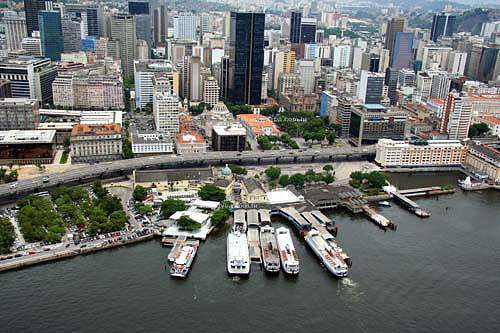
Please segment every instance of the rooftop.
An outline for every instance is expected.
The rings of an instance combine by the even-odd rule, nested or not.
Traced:
[[[498,125],[500,125],[500,119],[497,118],[492,116],[485,116],[481,118],[482,120]]]
[[[246,129],[241,126],[242,125],[236,124],[234,124],[230,126],[214,126],[212,127],[215,133],[219,135],[245,135],[246,137]]]
[[[181,133],[177,133],[176,136],[176,140],[177,144],[201,143],[205,142],[204,138],[200,133],[196,132],[185,132]]]
[[[121,134],[121,127],[117,124],[78,124],[73,127],[72,136],[81,135],[96,135],[117,134]]]
[[[38,143],[53,143],[56,132],[55,130],[12,130],[8,131],[0,131],[0,144],[15,144]]]
[[[271,127],[272,131],[275,135],[279,135],[280,131],[279,130],[274,123],[270,118],[262,115],[256,114],[241,114],[237,115],[237,119],[245,123],[252,128],[253,132],[257,135],[261,135],[262,128],[267,127]]]
[[[463,147],[462,143],[458,140],[427,140],[427,145],[418,145],[412,144],[407,141],[398,141],[390,139],[380,139],[378,143],[380,145],[390,146],[395,147],[417,147],[415,148],[422,147],[422,148],[429,147],[433,147],[437,148],[442,147]]]

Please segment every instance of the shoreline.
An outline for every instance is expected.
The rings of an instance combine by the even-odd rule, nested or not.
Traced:
[[[156,234],[149,234],[130,240],[124,240],[103,246],[102,243],[91,247],[81,248],[73,250],[66,250],[56,253],[48,253],[44,255],[36,257],[28,257],[20,258],[21,260],[16,260],[6,263],[0,263],[0,273],[7,272],[12,270],[21,269],[36,265],[71,258],[80,255],[89,254],[91,253],[115,248],[145,241],[155,238]]]

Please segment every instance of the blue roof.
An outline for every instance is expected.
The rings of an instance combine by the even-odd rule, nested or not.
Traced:
[[[381,109],[385,110],[386,108],[386,107],[380,104],[364,104],[364,107],[367,109]]]

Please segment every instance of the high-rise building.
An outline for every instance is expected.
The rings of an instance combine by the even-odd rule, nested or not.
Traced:
[[[179,72],[173,67],[171,63],[165,60],[147,60],[145,61],[134,61],[134,78],[136,99],[135,97],[136,108],[144,108],[148,103],[152,103],[153,101],[154,86],[153,81],[155,77],[169,78],[170,84],[170,94],[179,96]]]
[[[231,27],[229,49],[229,94],[229,98],[233,103],[244,104],[261,104],[261,93],[262,77],[264,57],[264,33],[265,15],[262,13],[251,13],[231,12]]]
[[[295,69],[295,51],[280,51],[275,53],[274,57],[273,68],[273,82],[272,89],[277,91],[278,87],[279,74],[283,73],[293,73]]]
[[[220,90],[217,80],[213,77],[210,76],[204,80],[203,81],[203,101],[204,103],[209,105],[214,106],[218,103],[219,100]]]
[[[333,54],[333,67],[345,68],[350,66],[351,46],[349,45],[339,45],[334,47]]]
[[[392,58],[392,52],[395,39],[395,34],[398,32],[402,32],[404,31],[405,23],[405,19],[403,18],[392,18],[388,23],[385,44],[385,48],[389,50],[391,58]]]
[[[443,100],[447,97],[450,90],[451,80],[450,76],[449,76],[448,72],[444,71],[442,72],[436,73],[432,75],[431,92],[430,97],[433,98],[437,98]]]
[[[316,41],[316,36],[317,22],[315,18],[301,18],[300,31],[300,43],[304,43],[306,44],[311,43],[315,43]]]
[[[230,60],[228,56],[225,56],[221,58],[221,66],[219,79],[220,93],[220,98],[223,100],[229,100],[229,85],[230,71],[229,73],[230,65]]]
[[[22,49],[28,52],[28,55],[33,56],[41,56],[41,51],[40,38],[39,38],[28,37],[24,38],[21,45]]]
[[[174,38],[181,39],[196,40],[196,16],[191,13],[181,13],[180,15],[174,16],[173,20],[174,26]]]
[[[314,62],[309,60],[304,60],[297,63],[297,71],[299,75],[300,79],[300,84],[304,90],[304,94],[308,95],[313,93],[315,85],[315,73]]]
[[[188,78],[189,80],[188,85],[189,95],[189,100],[192,101],[197,102],[202,100],[202,82],[201,71],[202,67],[201,58],[197,56],[192,56],[194,57],[190,57],[189,62]]]
[[[8,50],[16,50],[21,48],[21,44],[23,39],[27,37],[26,22],[25,18],[13,16],[14,17],[5,17],[2,22],[4,23],[5,27],[6,45]]]
[[[49,58],[53,61],[57,61],[60,60],[61,53],[65,52],[64,51],[64,42],[61,21],[61,16],[59,11],[52,10],[52,11],[44,10],[39,12],[39,18],[38,18],[40,30],[41,50],[42,56]]]
[[[358,92],[357,96],[359,100],[366,104],[378,104],[382,101],[384,82],[384,75],[380,73],[371,73],[367,71],[362,71],[360,80],[358,88]]]
[[[103,35],[103,31],[102,22],[103,20],[102,15],[102,8],[98,5],[94,5],[86,7],[87,30],[88,36],[98,37]]]
[[[149,56],[149,51],[153,45],[153,39],[151,25],[151,16],[148,14],[143,14],[139,15],[135,15],[136,23],[136,37],[137,39],[145,41],[147,45],[148,49],[148,54]]]
[[[212,149],[215,151],[244,151],[246,147],[246,129],[240,124],[234,124],[230,126],[212,126]]]
[[[413,70],[409,69],[401,69],[400,71],[399,69],[398,82],[398,86],[400,87],[407,86],[412,87],[415,83],[415,73]]]
[[[27,35],[31,36],[33,31],[39,31],[39,24],[38,17],[39,11],[46,10],[52,10],[52,0],[24,0],[24,5],[26,21]]]
[[[149,57],[149,49],[147,44],[146,41],[138,39],[137,38],[136,51],[136,60],[147,60]]]
[[[390,67],[397,69],[407,68],[411,68],[411,65],[413,57],[413,33],[409,32],[396,32],[394,35],[394,39],[393,48],[391,52],[390,63]]]
[[[168,18],[167,9],[165,5],[161,5],[154,9],[153,18],[153,29],[154,41],[155,45],[159,45],[165,43],[167,38],[168,32]]]
[[[81,27],[81,25],[79,21],[74,20],[68,16],[64,16],[62,20],[63,45],[64,52],[66,53],[73,52],[77,52],[82,50]]]
[[[0,80],[0,98],[8,98],[12,97],[12,94],[10,81],[6,80]]]
[[[291,12],[290,23],[290,35],[289,37],[290,43],[300,43],[300,37],[301,23],[302,13],[297,11],[293,11]]]
[[[388,67],[386,71],[384,84],[388,87],[388,96],[391,105],[396,105],[397,103],[397,94],[398,76],[399,72],[397,69]]]
[[[111,25],[111,32],[113,40],[118,40],[119,46],[120,57],[123,70],[123,76],[126,80],[132,78],[134,74],[134,62],[136,50],[136,23],[134,15],[122,14],[117,14],[112,16]]]
[[[440,132],[447,133],[450,140],[462,140],[467,139],[472,117],[472,104],[469,97],[462,93],[454,91],[449,93],[444,103],[443,114],[440,125]]]
[[[439,15],[439,14],[434,15],[433,20],[431,31],[431,40],[435,42],[437,41],[439,37],[446,36],[451,36],[456,31],[455,22],[457,17],[448,13],[443,13]]]
[[[500,76],[500,47],[483,47],[481,52],[481,56],[478,68],[477,80],[486,82],[491,81],[496,81]]]
[[[130,1],[129,0],[128,5],[129,14],[134,15],[149,15],[150,13],[150,6],[149,2],[145,1]]]
[[[177,95],[171,94],[171,90],[170,81],[166,78],[155,78],[153,82],[154,86],[153,101],[153,112],[157,131],[172,137],[179,132],[179,98]]]
[[[209,32],[209,15],[207,14],[203,14],[199,16],[200,20],[200,30],[201,34],[204,34]]]
[[[463,52],[456,52],[454,51],[450,53],[448,61],[448,66],[447,71],[451,74],[460,75],[464,75],[465,71],[465,67],[467,59],[467,53]]]
[[[0,130],[35,130],[39,122],[39,104],[37,100],[24,98],[4,98],[0,100]]]
[[[57,75],[57,68],[48,58],[25,56],[7,59],[0,63],[0,79],[11,80],[11,85],[12,97],[17,98],[24,98],[37,99],[43,103],[48,102],[52,97],[52,83]]]

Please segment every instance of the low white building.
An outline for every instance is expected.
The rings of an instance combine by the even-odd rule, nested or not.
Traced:
[[[160,133],[154,132],[142,133],[136,132],[131,135],[132,143],[132,149],[133,153],[140,156],[141,155],[162,154],[173,153],[174,149],[174,144],[172,139]]]
[[[464,145],[458,140],[435,140],[410,142],[406,141],[395,141],[391,139],[380,139],[376,146],[376,153],[375,162],[384,167],[413,167],[436,166],[454,166],[461,165],[465,159],[466,149]]]
[[[292,203],[296,203],[305,201],[303,196],[296,196],[292,191],[288,190],[278,190],[276,191],[267,192],[267,199],[269,203],[269,204],[274,205]]]

